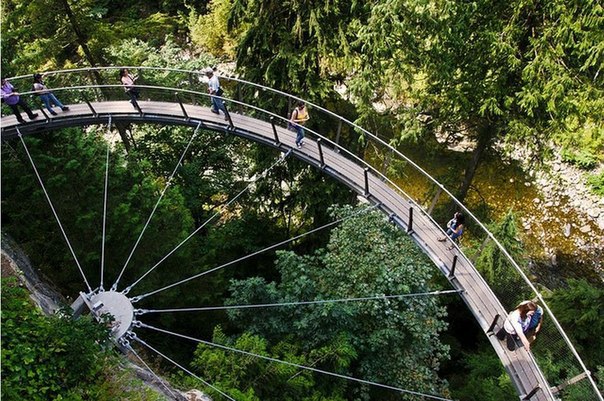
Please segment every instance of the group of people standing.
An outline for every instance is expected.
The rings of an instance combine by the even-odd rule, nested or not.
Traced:
[[[39,115],[33,112],[27,103],[11,83],[6,79],[2,77],[1,84],[1,96],[2,102],[9,106],[20,123],[26,123],[21,114],[20,109],[27,114],[30,120],[36,119]],[[42,74],[37,73],[33,75],[33,82],[32,89],[34,93],[40,97],[40,99],[51,115],[57,115],[57,111],[54,111],[53,106],[59,107],[63,111],[68,111],[69,107],[63,105],[50,89],[44,83]]]
[[[1,88],[2,102],[9,106],[20,123],[26,123],[21,114],[20,109],[26,113],[31,121],[39,116],[33,112],[27,103],[20,95],[12,84],[2,77]],[[223,97],[224,92],[214,68],[208,67],[203,70],[208,79],[208,90],[211,100],[211,111],[216,114],[224,113],[224,120],[230,119]],[[58,113],[53,109],[53,105],[64,111],[68,111],[69,107],[65,106],[44,83],[42,74],[36,73],[33,77],[32,91],[38,95],[49,113],[55,117]],[[304,102],[299,101],[289,117],[288,128],[296,133],[295,145],[300,149],[304,143],[304,125],[310,118]],[[138,109],[138,100],[140,93],[136,85],[138,76],[131,74],[127,68],[120,68],[119,73],[119,79],[133,106]]]

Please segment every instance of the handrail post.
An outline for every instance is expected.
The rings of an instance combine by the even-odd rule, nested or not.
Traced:
[[[455,275],[455,270],[458,258],[458,255],[454,255],[452,265],[448,276],[449,278],[453,278]]]
[[[492,333],[497,323],[500,316],[499,314],[496,314],[491,324],[486,332],[488,335],[488,333]]]
[[[227,119],[229,123],[229,129],[235,128],[233,123],[229,112],[224,101],[220,98],[218,100],[222,102],[224,107],[224,111]]]
[[[524,401],[530,400],[537,392],[541,387],[538,385],[534,388],[523,398],[521,399]]]
[[[175,96],[179,104],[183,114],[186,119],[189,120],[189,117],[183,104],[178,92],[177,93],[176,91]]]
[[[412,206],[410,206],[409,211],[409,217],[408,221],[407,232],[409,233],[413,231],[413,210],[414,210]]]
[[[138,103],[138,100],[133,98],[133,102],[132,103],[134,107],[138,112],[141,117],[143,116],[143,112]]]
[[[323,169],[325,168],[325,164],[324,159],[322,147],[322,138],[318,138],[317,141],[318,148],[319,152],[320,161],[321,169]]]
[[[43,105],[40,107],[39,108],[40,112],[43,114],[46,121],[47,122],[49,122],[50,118],[46,112],[45,111]]]
[[[270,116],[270,121],[272,128],[276,145],[280,145],[280,142],[278,134],[275,123],[275,119],[274,116]]]
[[[86,96],[86,95],[82,93],[82,97],[86,103],[93,114],[94,117],[97,117],[98,115],[98,114],[94,108],[92,106],[90,102]]]
[[[365,167],[364,172],[364,176],[365,188],[364,195],[367,196],[369,195],[369,181],[368,176],[369,168],[367,167]]]

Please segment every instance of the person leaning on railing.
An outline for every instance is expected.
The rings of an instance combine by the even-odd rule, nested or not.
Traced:
[[[38,94],[40,98],[51,115],[58,115],[52,108],[52,103],[58,107],[63,111],[68,111],[69,107],[63,105],[52,92],[46,86],[42,80],[42,75],[38,73],[33,75],[33,89],[37,95]]]
[[[510,351],[514,351],[517,346],[516,340],[520,339],[527,351],[530,351],[530,342],[525,333],[528,329],[531,322],[531,318],[535,313],[537,309],[537,305],[531,301],[523,301],[514,310],[509,313],[502,328],[495,334],[500,341],[506,340],[507,347]]]
[[[14,86],[8,81],[4,77],[1,80],[1,96],[2,102],[9,106],[20,123],[25,123],[25,121],[22,117],[20,113],[19,108],[20,107],[25,111],[28,116],[30,120],[32,120],[38,117],[38,113],[33,113],[29,106],[27,104],[20,96],[18,92],[16,92]]]

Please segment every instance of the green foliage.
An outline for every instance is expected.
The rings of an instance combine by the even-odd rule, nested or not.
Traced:
[[[192,42],[196,47],[217,57],[225,57],[229,59],[234,59],[235,53],[236,39],[245,28],[229,33],[227,25],[229,15],[231,8],[231,0],[211,0],[209,3],[209,9],[207,14],[199,15],[195,10],[191,10],[189,14],[188,25]]]
[[[318,384],[323,381],[315,379],[310,371],[300,369],[294,366],[270,361],[256,357],[218,348],[201,343],[197,348],[192,366],[201,372],[202,377],[211,377],[214,385],[237,399],[252,400],[316,400],[343,401],[343,384],[332,382],[329,390]],[[216,327],[213,336],[213,343],[246,352],[305,366],[340,368],[346,368],[354,356],[352,348],[345,337],[338,338],[332,345],[306,352],[290,341],[282,341],[273,346],[269,346],[266,340],[259,336],[245,333],[233,340],[229,339],[220,327]]]
[[[563,327],[572,329],[566,330],[575,346],[589,368],[593,369],[602,364],[604,357],[604,340],[601,334],[604,329],[604,289],[600,286],[593,285],[584,280],[571,279],[568,283],[568,288],[559,289],[554,291],[548,300],[551,309]]]
[[[522,287],[522,280],[520,276],[497,245],[490,240],[484,247],[475,263],[476,267],[485,278],[494,291],[502,301],[506,301],[511,304],[506,307],[511,308],[524,298],[522,294],[518,293],[518,289]],[[508,252],[515,261],[522,264],[523,252],[522,243],[518,238],[518,234],[515,213],[510,209],[504,217],[500,221],[489,228],[493,235]]]
[[[452,380],[451,387],[458,389],[452,392],[453,398],[468,401],[479,401],[483,400],[496,401],[504,401],[512,399],[516,397],[516,393],[508,375],[505,371],[499,359],[490,347],[474,354],[465,354],[463,358],[464,369],[468,372],[458,372]]]
[[[99,282],[100,253],[102,240],[106,142],[92,131],[89,135],[76,128],[46,135],[42,138],[26,137],[27,145],[63,227],[84,272],[93,287]],[[2,169],[3,203],[2,214],[3,228],[18,241],[35,264],[68,294],[76,294],[83,289],[82,277],[74,274],[76,265],[29,162],[21,145],[17,143],[3,148]],[[160,177],[144,174],[144,163],[124,157],[119,148],[110,155],[105,245],[108,250],[105,261],[106,281],[116,279],[148,217],[164,184]],[[129,282],[138,277],[191,231],[193,221],[185,207],[182,195],[177,188],[167,192],[157,209],[154,217],[131,260],[124,277]],[[185,249],[164,263],[166,268],[179,272],[190,268],[181,261],[189,255]],[[143,286],[155,286],[160,278],[153,276]]]
[[[40,70],[59,69],[85,65],[107,64],[106,49],[134,37],[149,42],[154,46],[160,46],[168,34],[177,30],[181,24],[180,17],[164,13],[160,5],[149,2],[129,2],[120,7],[112,7],[108,0],[97,1],[87,0],[75,2],[64,0],[38,0],[30,1],[14,0],[2,3],[2,54],[2,66],[3,74],[26,74]],[[179,5],[184,10],[184,4]]]
[[[385,301],[338,303],[330,303],[320,306],[275,308],[250,311],[243,309],[230,312],[232,321],[248,332],[261,336],[274,345],[285,336],[290,344],[297,344],[305,350],[314,350],[329,345],[342,336],[348,337],[357,357],[347,373],[353,376],[423,392],[442,393],[444,385],[435,374],[441,361],[447,356],[448,348],[440,342],[438,335],[446,327],[442,319],[446,314],[435,297],[410,297]],[[280,274],[279,282],[268,282],[260,277],[232,282],[232,304],[247,304],[358,297],[382,294],[404,294],[429,291],[433,267],[411,241],[395,227],[391,225],[378,213],[365,212],[340,224],[332,233],[327,247],[307,256],[299,256],[292,252],[278,252],[277,268]],[[386,400],[395,397],[392,392],[361,388],[349,383],[347,393],[367,397],[371,396]],[[360,210],[343,207],[334,211],[334,218],[348,216]]]
[[[566,150],[562,152],[562,160],[584,170],[590,170],[596,167],[598,163],[596,156],[589,152],[585,151],[580,151],[576,153]]]
[[[124,369],[118,365],[117,357],[113,354],[108,330],[88,317],[73,319],[68,308],[58,314],[48,317],[41,314],[32,304],[25,289],[17,286],[14,279],[2,280],[2,382],[1,393],[3,401],[20,400],[43,401],[51,399],[75,401],[92,399],[102,401],[109,401],[119,398],[133,400],[157,400],[158,396],[123,374]]]
[[[598,195],[603,196],[604,196],[604,171],[601,172],[601,173],[588,176],[587,182],[588,184],[591,188],[592,192]]]

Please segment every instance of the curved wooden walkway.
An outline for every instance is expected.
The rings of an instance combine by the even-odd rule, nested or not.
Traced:
[[[71,104],[69,112],[61,112],[53,118],[45,119],[41,112],[36,120],[19,125],[13,115],[1,118],[2,140],[17,136],[17,128],[24,135],[72,126],[82,126],[92,124],[107,124],[110,116],[113,122],[121,121],[196,126],[201,123],[202,128],[235,134],[277,149],[283,152],[292,151],[292,155],[320,169],[365,197],[391,218],[393,222],[410,235],[449,280],[454,288],[464,290],[460,295],[487,336],[514,384],[521,400],[556,401],[547,382],[532,355],[521,348],[511,352],[492,334],[499,329],[507,313],[488,285],[470,262],[457,247],[449,251],[450,242],[438,242],[437,238],[443,235],[442,230],[422,209],[400,195],[379,177],[358,163],[343,150],[334,145],[306,138],[304,146],[300,149],[295,148],[295,133],[276,125],[241,114],[230,113],[232,125],[222,117],[210,112],[209,107],[168,102],[139,101],[141,114],[128,101],[107,101],[88,104]]]

